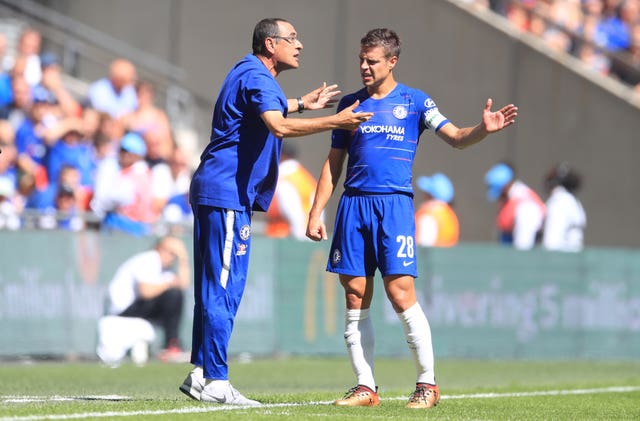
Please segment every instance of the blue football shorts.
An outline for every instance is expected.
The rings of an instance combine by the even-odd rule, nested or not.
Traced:
[[[415,234],[415,221],[413,200],[410,196],[402,194],[380,194],[352,195],[345,193],[340,200],[337,212],[333,238],[326,271],[353,276],[374,276],[377,267],[382,276],[395,275],[409,275],[415,278],[417,273]]]

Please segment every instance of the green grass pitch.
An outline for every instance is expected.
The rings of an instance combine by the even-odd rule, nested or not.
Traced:
[[[360,419],[389,420],[431,419],[442,420],[640,420],[640,361],[621,362],[571,361],[541,362],[442,360],[437,362],[437,378],[443,395],[439,405],[429,410],[408,410],[404,405],[415,384],[413,362],[405,359],[381,359],[376,362],[376,374],[382,401],[377,408],[338,408],[329,404],[355,383],[347,357],[318,358],[293,357],[276,359],[260,359],[245,363],[232,361],[230,367],[232,384],[247,396],[261,401],[266,405],[255,408],[242,408],[208,404],[192,401],[178,391],[178,387],[192,366],[188,364],[171,364],[151,363],[141,368],[128,364],[113,369],[91,362],[70,363],[66,362],[4,363],[0,366],[0,421],[104,419],[185,420],[211,419],[238,420],[356,420]]]

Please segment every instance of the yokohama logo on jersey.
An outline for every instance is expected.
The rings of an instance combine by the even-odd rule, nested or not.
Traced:
[[[365,134],[372,133],[378,133],[404,135],[405,133],[405,129],[403,126],[389,125],[365,125],[363,124],[359,126],[361,133]]]

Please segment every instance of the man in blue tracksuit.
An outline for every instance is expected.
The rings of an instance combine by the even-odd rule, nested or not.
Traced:
[[[335,115],[316,118],[286,118],[289,112],[323,108],[336,102],[334,97],[340,93],[335,85],[324,85],[297,99],[287,99],[275,78],[281,71],[298,68],[299,56],[303,46],[293,25],[284,19],[264,19],[255,26],[253,36],[253,53],[246,56],[233,67],[224,81],[213,112],[211,139],[201,156],[201,162],[193,177],[190,189],[190,199],[194,214],[194,278],[195,300],[191,362],[195,365],[179,389],[192,398],[207,402],[246,405],[260,405],[257,401],[246,398],[228,382],[227,350],[235,318],[245,287],[250,252],[252,211],[267,211],[274,193],[278,177],[278,167],[283,137],[303,136],[334,129],[354,130],[372,115],[368,112],[353,113],[356,102]]]

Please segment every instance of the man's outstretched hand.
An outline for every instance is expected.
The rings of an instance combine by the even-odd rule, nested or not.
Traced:
[[[503,129],[515,123],[518,109],[514,104],[509,104],[494,112],[491,112],[492,100],[490,97],[486,103],[485,107],[483,111],[482,119],[485,129],[489,134]]]
[[[329,108],[333,107],[338,101],[337,97],[341,92],[336,84],[328,86],[325,81],[322,86],[310,92],[302,97],[305,109],[314,110],[316,109]]]

